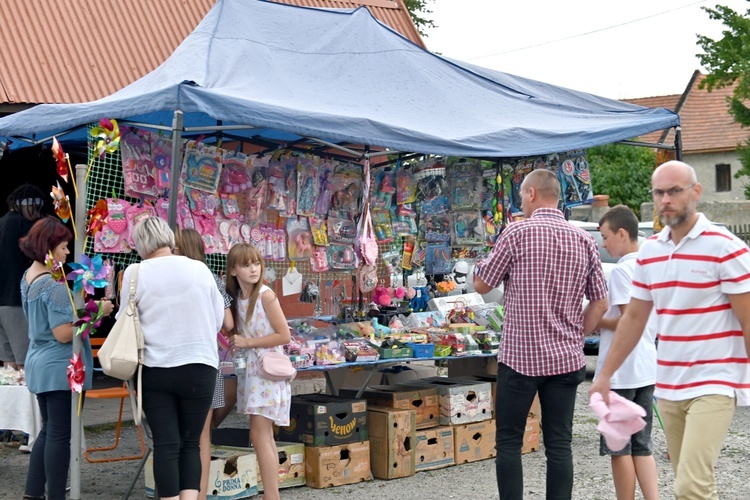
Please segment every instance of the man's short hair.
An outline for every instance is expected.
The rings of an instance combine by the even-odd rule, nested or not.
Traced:
[[[527,187],[533,187],[542,198],[548,200],[557,200],[560,196],[560,182],[557,176],[551,171],[544,169],[539,169],[533,171],[527,175],[524,181],[528,180],[528,184]]]
[[[612,232],[617,232],[621,229],[625,229],[631,241],[638,241],[638,220],[633,211],[628,207],[624,205],[616,205],[608,210],[599,220],[600,227],[606,222]]]

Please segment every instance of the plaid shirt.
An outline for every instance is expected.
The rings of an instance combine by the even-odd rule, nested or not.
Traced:
[[[592,236],[568,223],[558,209],[540,208],[535,210],[531,218],[510,225],[502,232],[489,256],[477,264],[474,274],[491,287],[497,287],[505,281],[504,297],[505,315],[501,348],[498,354],[498,361],[527,376],[549,376],[577,371],[585,364],[582,302],[585,295],[591,302],[606,298],[607,291],[597,246]]]

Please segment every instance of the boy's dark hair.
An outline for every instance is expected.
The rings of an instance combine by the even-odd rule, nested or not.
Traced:
[[[631,241],[638,241],[638,220],[633,211],[628,207],[624,205],[617,205],[608,210],[599,220],[599,226],[601,227],[605,222],[608,224],[611,231],[616,232],[623,228],[627,232]]]

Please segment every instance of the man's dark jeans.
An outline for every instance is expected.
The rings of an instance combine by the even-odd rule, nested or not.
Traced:
[[[574,372],[552,376],[525,376],[500,363],[498,367],[495,405],[497,458],[496,469],[499,494],[502,500],[523,499],[523,475],[521,453],[526,420],[535,395],[538,390],[542,409],[543,441],[547,460],[546,499],[570,499],[572,494],[573,468],[571,444],[572,440],[572,423],[578,385],[585,379],[586,366]]]

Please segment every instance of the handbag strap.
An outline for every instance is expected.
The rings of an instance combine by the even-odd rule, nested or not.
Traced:
[[[128,382],[128,386],[131,402],[131,407],[133,412],[135,426],[141,425],[142,409],[142,373],[143,361],[144,341],[142,335],[137,335],[137,341],[139,362],[134,379]],[[141,332],[137,307],[137,297],[136,293],[138,280],[138,272],[140,264],[138,263],[132,265],[130,276],[130,281],[128,299],[128,308],[132,307],[133,318],[137,327],[135,332]],[[135,384],[135,388],[131,384],[131,382]]]

